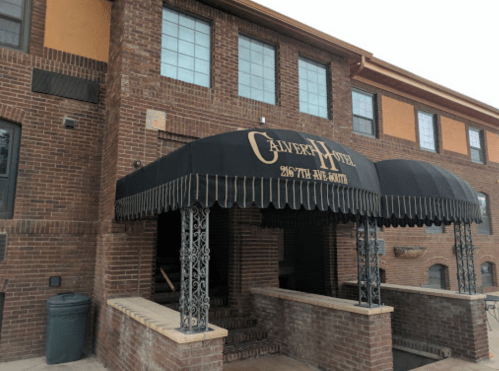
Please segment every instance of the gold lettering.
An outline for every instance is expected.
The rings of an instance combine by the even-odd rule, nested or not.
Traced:
[[[272,152],[279,152],[279,150],[273,140],[269,140],[270,148],[269,150]]]
[[[310,145],[304,144],[299,144],[299,145],[302,149],[302,154],[305,155],[312,155],[312,153],[308,152],[310,149]]]
[[[284,141],[278,140],[279,143],[281,147],[281,151],[283,152],[287,152],[292,153],[292,150],[291,143],[288,144]],[[284,149],[283,147],[284,145]]]
[[[297,155],[298,154],[302,154],[300,150],[300,148],[301,148],[299,144],[295,143],[289,143],[292,144],[295,149]]]
[[[320,145],[321,144],[325,151],[325,153],[322,153],[317,146],[314,140],[307,138],[307,140],[311,142],[312,146],[309,147],[311,151],[311,154],[315,156],[315,152],[317,154],[321,163],[321,169],[328,169],[328,168],[325,163],[324,159],[327,158],[329,161],[331,166],[330,170],[334,171],[338,171],[339,170],[335,167],[332,155],[327,148],[324,142],[319,141]]]
[[[270,140],[273,140],[264,132],[253,131],[248,133],[248,138],[252,148],[255,154],[260,161],[266,164],[272,164],[276,162],[278,158],[278,153],[276,152],[273,153],[273,159],[271,160],[265,160],[261,154],[255,139],[255,135],[261,135]]]

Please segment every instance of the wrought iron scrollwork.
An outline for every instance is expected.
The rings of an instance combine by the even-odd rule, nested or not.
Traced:
[[[362,306],[364,301],[367,302],[367,306],[371,307],[380,305],[380,277],[379,268],[378,247],[376,221],[368,218],[363,218],[357,225],[357,246],[358,268],[358,283],[359,305]],[[373,304],[375,302],[378,304]]]
[[[209,208],[204,208],[196,204],[196,205],[181,209],[181,216],[182,220],[181,227],[181,249],[180,253],[181,269],[181,286],[180,290],[181,294],[179,304],[181,317],[180,326],[182,332],[191,333],[208,331],[208,314],[210,306],[210,300],[208,291],[209,283],[209,261],[210,257],[209,242]]]
[[[477,293],[476,286],[476,274],[474,264],[474,249],[472,241],[471,227],[471,223],[455,222],[454,226],[455,242],[455,248],[457,264],[457,274],[459,290],[459,293],[475,294]]]

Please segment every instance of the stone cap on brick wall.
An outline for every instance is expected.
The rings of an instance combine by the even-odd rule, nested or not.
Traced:
[[[381,286],[381,296],[383,291],[393,291],[406,292],[416,294],[434,296],[450,298],[464,300],[469,300],[469,301],[485,299],[487,295],[481,294],[477,294],[473,295],[467,294],[462,294],[454,291],[438,289],[416,287],[412,286],[399,285],[382,283]],[[351,286],[357,286],[357,281],[349,281],[344,284],[346,285]]]
[[[309,304],[316,306],[322,307],[365,315],[367,316],[393,312],[395,308],[388,306],[382,306],[373,308],[359,307],[357,301],[350,300],[331,297],[314,294],[306,293],[290,290],[275,288],[251,288],[250,292],[255,295],[261,295],[275,297],[280,299],[292,301]]]
[[[212,339],[216,339],[225,337],[229,334],[227,330],[211,324],[208,327],[214,331],[192,334],[185,334],[179,331],[180,323],[180,313],[174,310],[140,297],[134,297],[130,298],[109,299],[106,304],[122,312],[147,327],[167,337],[173,341],[182,344]]]

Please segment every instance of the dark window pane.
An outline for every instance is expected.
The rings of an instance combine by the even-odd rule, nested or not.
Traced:
[[[443,233],[443,226],[437,226],[434,224],[430,227],[426,227],[426,233]]]
[[[355,116],[353,118],[353,130],[356,132],[365,134],[370,135],[374,135],[373,128],[373,120],[370,120]]]
[[[375,123],[374,116],[375,118],[374,105],[374,95],[369,93],[353,89],[352,92],[352,100],[353,122],[353,131],[359,133],[371,136],[375,136]]]
[[[482,283],[482,287],[485,287],[494,286],[493,273],[493,267],[492,263],[488,262],[481,264]]]
[[[445,276],[445,268],[443,265],[437,264],[432,266],[429,269],[429,284],[430,288],[442,289],[446,289]]]
[[[478,224],[477,225],[477,230],[478,234],[490,234],[490,223],[489,212],[488,199],[486,195],[482,193],[478,193],[477,195],[480,206],[481,215],[482,219],[482,223]]]
[[[12,135],[11,130],[4,129],[0,129],[0,175],[7,175],[8,170],[9,158],[10,150],[11,136]]]
[[[22,12],[23,0],[1,0],[0,3],[0,13],[3,14],[19,19],[23,18],[22,17]]]
[[[19,150],[20,136],[20,127],[17,125],[5,122],[0,120],[0,218],[12,218],[15,194],[15,188],[17,176],[17,167]]]
[[[483,154],[481,150],[481,149],[474,148],[470,148],[471,158],[472,162],[481,163],[483,163]]]
[[[0,43],[11,46],[18,47],[20,46],[21,24],[20,22],[16,22],[0,17]]]

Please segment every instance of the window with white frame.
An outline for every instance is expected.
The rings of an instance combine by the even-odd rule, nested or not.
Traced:
[[[327,82],[327,67],[324,65],[307,59],[300,56],[298,61],[299,67],[299,90],[300,112],[302,112],[321,117],[328,118],[328,105]]]
[[[435,119],[435,115],[421,111],[418,111],[418,122],[419,130],[420,148],[427,150],[436,152],[436,140]]]
[[[28,52],[29,31],[31,6],[31,0],[0,0],[0,46],[16,49],[26,52]]]
[[[275,48],[271,45],[249,37],[244,35],[239,35],[239,77],[238,90],[240,96],[275,105],[276,101],[275,57]]]
[[[163,11],[162,38],[161,65],[161,75],[182,81],[206,87],[210,87],[211,74],[211,26],[209,22],[165,7]]]
[[[477,233],[480,234],[484,234],[488,235],[491,233],[490,226],[490,218],[489,213],[488,196],[483,193],[477,193],[478,199],[480,205],[480,209],[481,213],[482,222],[483,223],[477,224]]]
[[[471,157],[471,161],[477,163],[484,163],[483,147],[482,142],[482,138],[481,131],[477,129],[473,128],[469,128],[470,151]]]
[[[352,89],[352,98],[353,120],[353,132],[359,133],[371,136],[375,136],[376,131],[375,114],[375,105],[374,103],[375,95],[367,92],[356,89]]]

